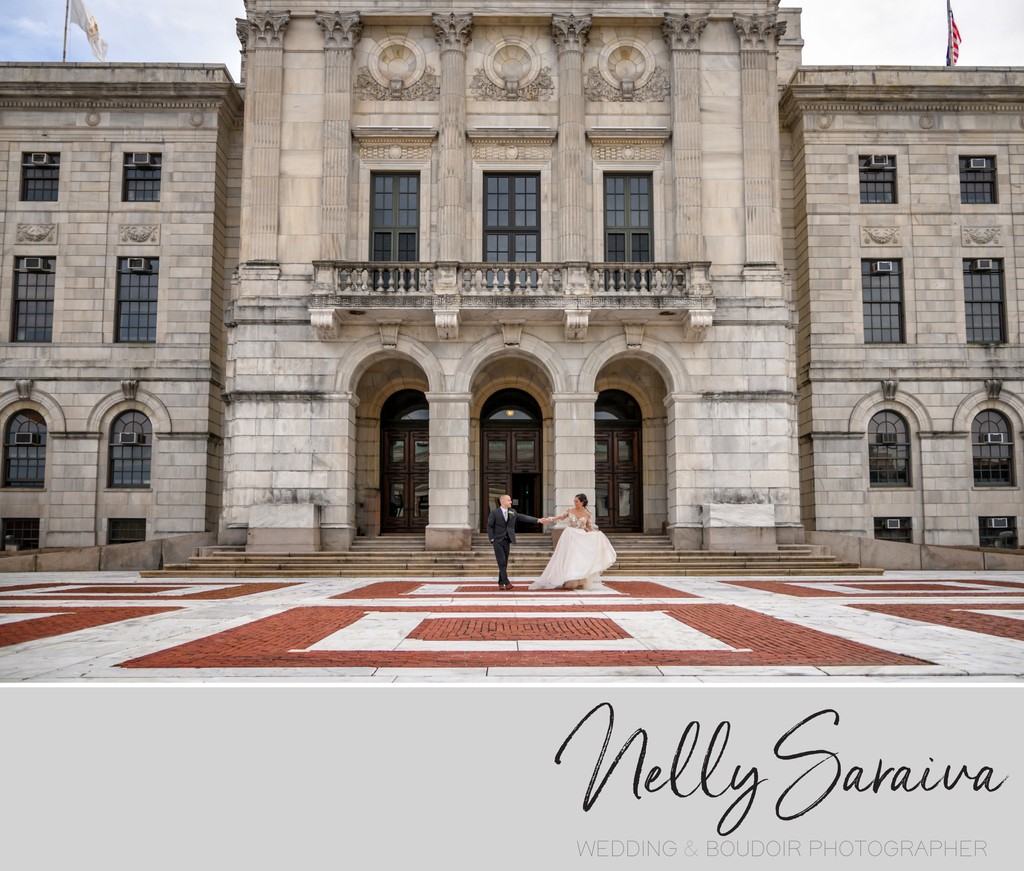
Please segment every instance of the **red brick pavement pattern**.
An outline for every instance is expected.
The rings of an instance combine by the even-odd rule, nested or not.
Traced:
[[[409,634],[409,638],[433,641],[483,641],[534,640],[585,641],[629,639],[629,635],[619,625],[608,619],[594,618],[536,618],[518,619],[511,617],[496,617],[451,619],[441,618],[425,620]]]
[[[989,604],[985,603],[957,604],[867,604],[851,604],[852,608],[909,619],[941,626],[952,627],[978,633],[1020,641],[1024,641],[1024,621],[1013,618],[1003,618],[983,613],[975,613],[975,610],[991,611],[996,610],[1019,611],[1024,609],[1024,604]]]
[[[125,668],[285,668],[289,667],[350,668],[414,667],[442,669],[446,668],[533,667],[748,666],[809,665],[815,666],[920,665],[926,662],[857,643],[731,605],[702,604],[664,607],[654,605],[635,609],[664,613],[738,649],[734,651],[700,650],[518,651],[444,651],[306,650],[313,644],[362,618],[370,611],[356,607],[322,606],[299,607],[194,641],[121,663]],[[380,608],[373,613],[414,611],[408,608]],[[571,612],[589,610],[585,608],[568,608]]]
[[[0,608],[1,614],[26,614],[39,613],[53,615],[10,623],[0,624],[0,647],[62,635],[80,630],[140,617],[145,617],[166,612],[180,610],[172,607],[133,607],[115,608],[87,607],[80,610],[66,607],[47,608],[43,607],[4,607]]]
[[[422,582],[402,581],[389,581],[372,583],[354,590],[331,597],[333,599],[349,599],[353,598],[362,599],[396,598],[412,592],[422,586]]]
[[[237,598],[289,587],[296,586],[298,582],[282,583],[245,583],[223,585],[186,583],[160,586],[142,586],[133,584],[84,586],[49,584],[24,585],[20,587],[0,587],[0,596],[13,590],[32,589],[47,589],[46,593],[31,595],[20,594],[12,597],[21,600],[44,600],[76,598],[94,595],[105,595],[123,599],[159,597],[163,593],[171,593],[177,590],[190,589],[200,586],[211,586],[217,589],[203,590],[172,597],[176,600],[221,600]]]
[[[627,595],[639,597],[664,599],[673,598],[683,598],[700,599],[697,595],[675,589],[660,583],[648,581],[604,581],[605,585],[615,591]]]
[[[934,582],[930,583],[893,581],[874,584],[865,581],[851,582],[821,581],[723,581],[727,584],[795,597],[826,597],[841,598],[847,596],[861,596],[877,591],[878,598],[945,595],[966,596],[1024,596],[1024,583],[1019,582],[986,580],[974,582],[969,580],[951,581],[944,585]],[[817,585],[841,586],[850,592],[839,592],[829,589],[819,589]],[[999,592],[992,591],[991,587],[1001,587]]]
[[[427,581],[407,582],[394,581],[375,583],[332,597],[336,599],[352,599],[369,600],[383,598],[396,598],[416,592],[423,593],[422,588],[430,586],[431,582]],[[604,583],[610,592],[636,597],[665,599],[674,598],[700,599],[700,597],[656,582],[638,581],[612,581]],[[493,594],[497,596],[507,597],[509,592],[498,588],[496,582],[484,585],[478,584],[458,585],[454,594]],[[580,592],[561,589],[543,590],[528,590],[528,584],[519,583],[514,585],[514,593],[528,593],[532,596],[537,595],[567,595]]]

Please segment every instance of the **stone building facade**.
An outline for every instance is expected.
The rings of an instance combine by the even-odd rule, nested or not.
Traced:
[[[240,87],[219,67],[0,65],[5,205],[0,324],[9,324],[0,379],[0,420],[6,447],[0,518],[37,518],[45,546],[107,541],[112,519],[144,518],[147,537],[216,530],[220,542],[259,548],[347,549],[356,537],[416,533],[433,549],[466,549],[498,493],[509,492],[525,513],[549,514],[585,492],[603,528],[668,534],[677,548],[775,547],[817,530],[969,546],[1015,530],[1020,515],[1021,349],[1015,274],[1024,151],[1024,70],[802,68],[799,12],[772,1],[648,2],[414,4],[377,0],[338,10],[314,0],[247,0]],[[60,190],[54,203],[24,200],[35,154],[59,154]],[[28,257],[52,259],[52,334],[32,334],[46,280],[23,281]],[[125,202],[126,179],[154,170],[131,162],[136,152],[161,158],[158,201]],[[130,280],[138,258],[160,278]],[[149,478],[139,479],[143,443],[149,445]]]

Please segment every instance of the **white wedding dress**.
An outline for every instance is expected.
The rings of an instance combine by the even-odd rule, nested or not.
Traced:
[[[532,590],[561,588],[570,589],[592,589],[601,587],[600,574],[617,560],[617,555],[607,536],[596,528],[589,512],[578,518],[568,512],[558,519],[567,519],[567,524],[560,536],[550,559],[540,578],[528,587]]]

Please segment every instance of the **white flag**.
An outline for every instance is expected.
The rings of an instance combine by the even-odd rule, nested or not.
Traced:
[[[99,35],[99,28],[95,18],[87,8],[82,0],[70,0],[70,20],[84,31],[89,41],[93,53],[97,60],[104,61],[108,45]]]

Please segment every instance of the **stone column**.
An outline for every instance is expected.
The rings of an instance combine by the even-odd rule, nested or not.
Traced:
[[[291,13],[252,13],[248,19],[248,32],[246,40],[247,79],[244,121],[248,140],[243,169],[243,177],[240,260],[244,264],[251,261],[277,263],[283,69],[283,38]]]
[[[325,36],[325,83],[321,252],[321,259],[330,261],[347,259],[347,243],[349,176],[352,155],[351,136],[352,96],[352,53],[361,36],[362,22],[359,13],[344,14],[339,12],[327,13],[317,12],[315,18]]]
[[[470,504],[471,500],[469,459],[471,455],[470,434],[471,430],[470,409],[472,394],[427,393],[427,399],[430,405],[429,426],[429,486],[430,498],[429,521],[425,534],[426,550],[467,550],[471,548],[472,528],[470,521]]]
[[[314,422],[312,443],[317,451],[321,451],[333,477],[332,486],[326,488],[330,494],[330,502],[325,507],[321,516],[323,549],[347,551],[356,537],[358,524],[357,509],[357,435],[359,398],[355,394],[345,392],[326,397],[325,408],[329,413],[321,426]]]
[[[745,17],[734,14],[734,23],[740,39],[741,81],[744,154],[744,197],[746,220],[746,265],[752,266],[780,263],[781,218],[778,197],[778,166],[776,148],[779,141],[777,83],[774,63],[777,49],[777,39],[785,33],[786,22],[778,22],[775,15]]]
[[[708,17],[696,18],[688,14],[676,15],[665,13],[662,30],[672,53],[672,158],[674,205],[674,259],[683,262],[703,262],[706,258],[702,221],[701,194],[702,176],[701,155],[699,39],[708,22]]]
[[[670,394],[665,397],[666,416],[665,439],[667,489],[667,532],[676,550],[700,549],[704,545],[700,517],[700,496],[698,488],[707,486],[713,472],[713,459],[711,454],[700,445],[703,417],[707,410],[694,394]]]
[[[466,49],[471,37],[472,15],[434,14],[432,18],[441,58],[439,121],[439,161],[438,258],[440,263],[451,265],[465,259],[464,244],[466,240],[466,132],[465,77]]]
[[[580,491],[594,497],[595,478],[594,439],[595,435],[594,416],[597,393],[572,393],[568,394],[553,394],[552,399],[554,410],[553,456],[554,472],[554,504],[544,508],[550,513],[567,509],[573,505],[573,497]]]
[[[558,51],[559,85],[559,115],[557,135],[557,165],[559,205],[558,250],[555,256],[568,263],[582,264],[589,260],[588,244],[590,221],[585,209],[585,137],[583,81],[583,52],[588,40],[591,23],[591,15],[579,17],[570,14],[552,16],[552,32]]]

